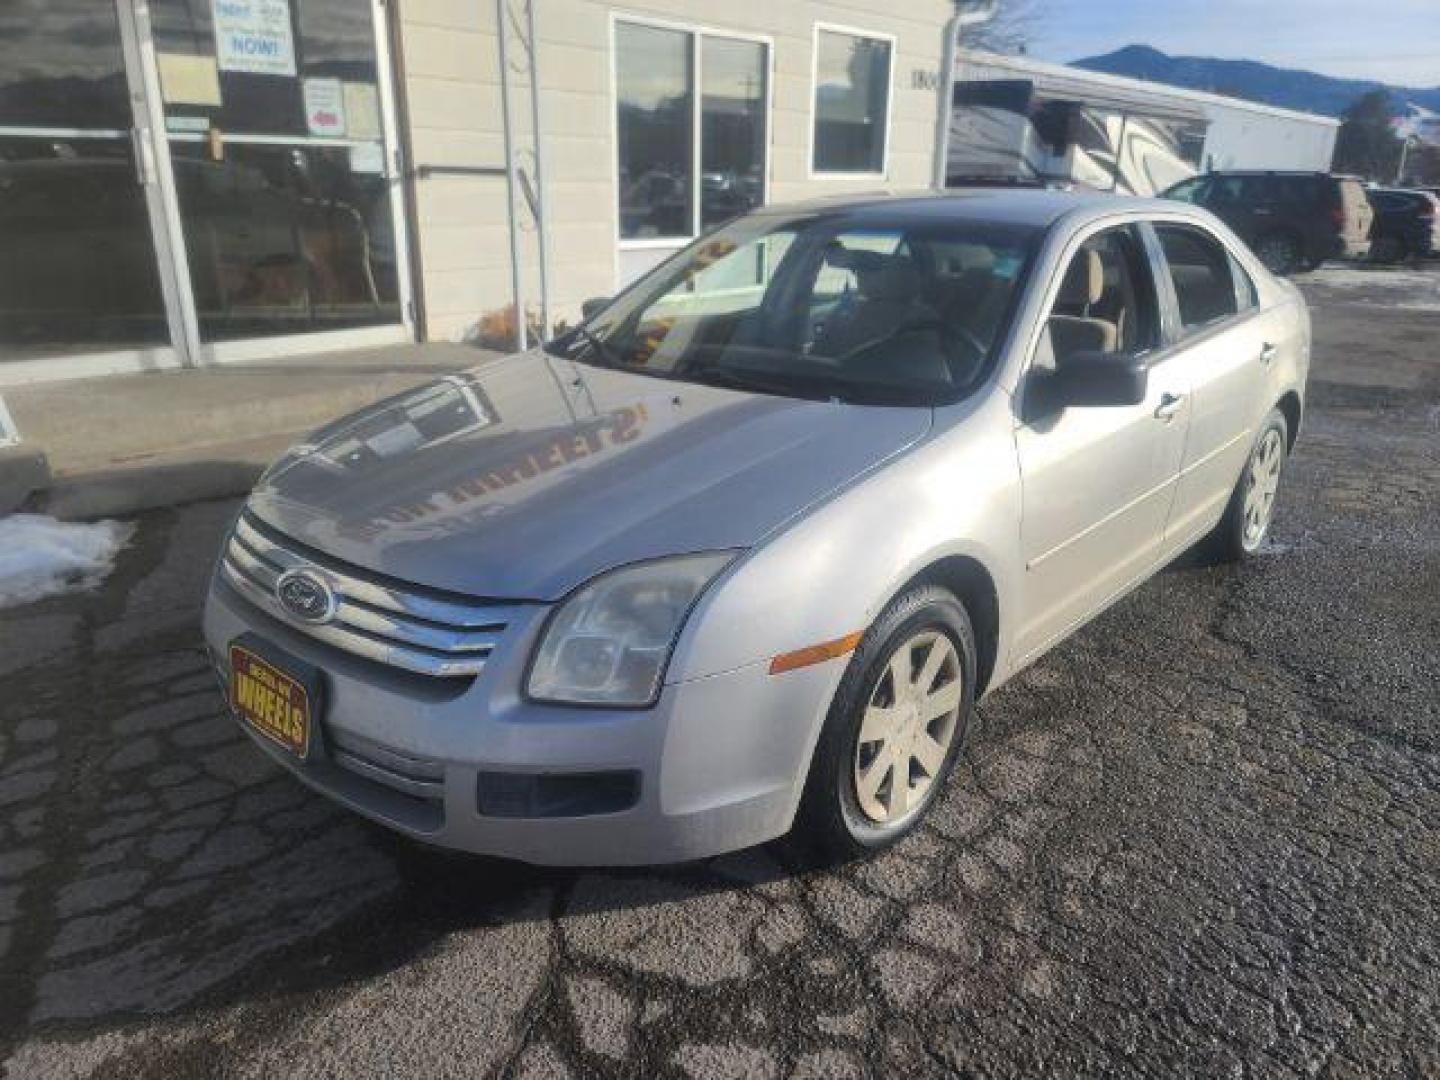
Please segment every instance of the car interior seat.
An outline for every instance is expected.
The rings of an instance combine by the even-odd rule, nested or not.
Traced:
[[[1082,248],[1073,259],[1062,283],[1053,313],[1048,321],[1048,330],[1057,359],[1082,351],[1113,352],[1119,347],[1120,328],[1117,322],[1102,316],[1102,305],[1106,299],[1106,285],[1104,264],[1098,252],[1089,248]]]

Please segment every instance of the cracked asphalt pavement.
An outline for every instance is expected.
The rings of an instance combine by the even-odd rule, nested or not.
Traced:
[[[1239,569],[1184,558],[984,703],[963,763],[922,831],[885,857],[831,871],[808,867],[777,847],[659,871],[556,872],[423,850],[340,811],[274,768],[227,719],[197,633],[203,586],[233,503],[200,503],[147,514],[104,590],[0,612],[0,1060],[11,1077],[446,1075],[688,1075],[745,1077],[973,1074],[1440,1076],[1440,335],[1440,312],[1404,303],[1404,291],[1329,286],[1322,273],[1308,285],[1318,332],[1309,411],[1265,556]]]

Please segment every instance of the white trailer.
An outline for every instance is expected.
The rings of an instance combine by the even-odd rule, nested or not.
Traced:
[[[1218,169],[1330,170],[1339,124],[1337,120],[1232,98],[1016,57],[960,49],[957,54],[946,160],[947,187],[976,182],[1033,182],[1072,183],[1130,194],[1153,195],[1196,172]]]

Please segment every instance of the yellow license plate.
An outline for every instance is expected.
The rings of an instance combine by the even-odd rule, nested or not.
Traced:
[[[301,757],[306,756],[309,747],[312,704],[305,685],[243,646],[233,644],[230,649],[231,676],[229,693],[231,708],[256,730],[279,745]]]

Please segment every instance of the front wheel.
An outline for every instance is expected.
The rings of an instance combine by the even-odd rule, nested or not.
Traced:
[[[1274,409],[1266,418],[1231,497],[1225,513],[1213,537],[1218,554],[1223,558],[1238,561],[1255,554],[1265,540],[1272,520],[1275,501],[1288,451],[1288,422],[1280,409]]]
[[[965,607],[948,591],[931,585],[911,589],[891,602],[863,638],[841,680],[816,748],[797,820],[796,839],[814,847],[828,860],[843,861],[889,846],[913,830],[942,791],[964,741],[973,707],[976,664],[973,630]]]

